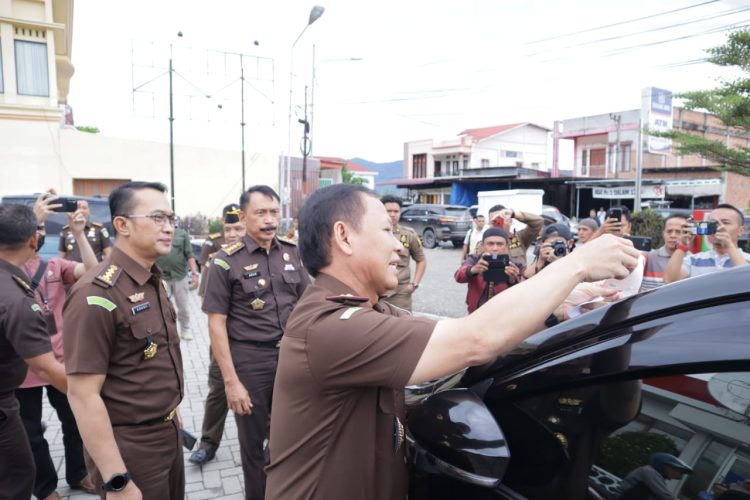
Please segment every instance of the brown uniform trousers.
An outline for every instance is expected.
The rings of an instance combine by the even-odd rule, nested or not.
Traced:
[[[215,452],[220,445],[228,412],[228,408],[224,384],[220,369],[211,351],[210,354],[210,362],[208,370],[208,383],[209,391],[206,398],[200,443],[200,448]]]

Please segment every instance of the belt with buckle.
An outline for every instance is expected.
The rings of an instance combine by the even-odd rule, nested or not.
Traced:
[[[113,424],[113,427],[117,427],[139,425],[152,425],[160,423],[170,422],[174,419],[176,415],[177,409],[171,410],[168,414],[162,417],[155,418],[141,422],[137,424]]]
[[[269,341],[263,341],[243,340],[239,340],[240,343],[252,345],[259,348],[272,348],[279,349],[281,342],[281,337],[277,340]]]

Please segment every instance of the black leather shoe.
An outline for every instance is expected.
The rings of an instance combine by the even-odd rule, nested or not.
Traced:
[[[200,448],[191,454],[189,461],[190,462],[196,465],[201,466],[213,459],[215,455],[215,451],[202,448]]]

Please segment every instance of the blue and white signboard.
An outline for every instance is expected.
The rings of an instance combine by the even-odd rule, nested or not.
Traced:
[[[662,132],[671,131],[673,126],[672,111],[672,92],[654,87],[648,87],[642,90],[642,102],[641,115],[643,123],[648,129]],[[671,139],[651,136],[646,136],[646,150],[648,153],[665,155],[669,153],[671,149],[672,143]]]

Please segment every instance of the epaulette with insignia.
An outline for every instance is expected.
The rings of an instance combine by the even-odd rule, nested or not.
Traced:
[[[18,276],[13,275],[13,278],[16,283],[22,288],[27,295],[32,295],[33,297],[33,291],[28,283],[24,280]]]
[[[361,304],[369,301],[368,297],[356,296],[349,294],[341,294],[343,295],[330,296],[326,297],[326,300],[338,303],[345,304]]]
[[[91,222],[91,225],[95,226],[100,228],[103,227],[103,224],[96,222]]]
[[[282,242],[293,246],[296,246],[297,244],[296,242],[292,240],[285,237],[277,236],[277,239]]]
[[[211,239],[217,239],[221,237],[221,233],[219,232],[215,233],[209,234],[208,238]]]
[[[94,283],[95,283],[106,288],[114,286],[114,285],[122,271],[122,267],[112,264],[109,267],[96,277]]]
[[[227,255],[231,255],[235,253],[241,249],[245,246],[243,242],[238,242],[224,248],[223,250],[226,254]]]

